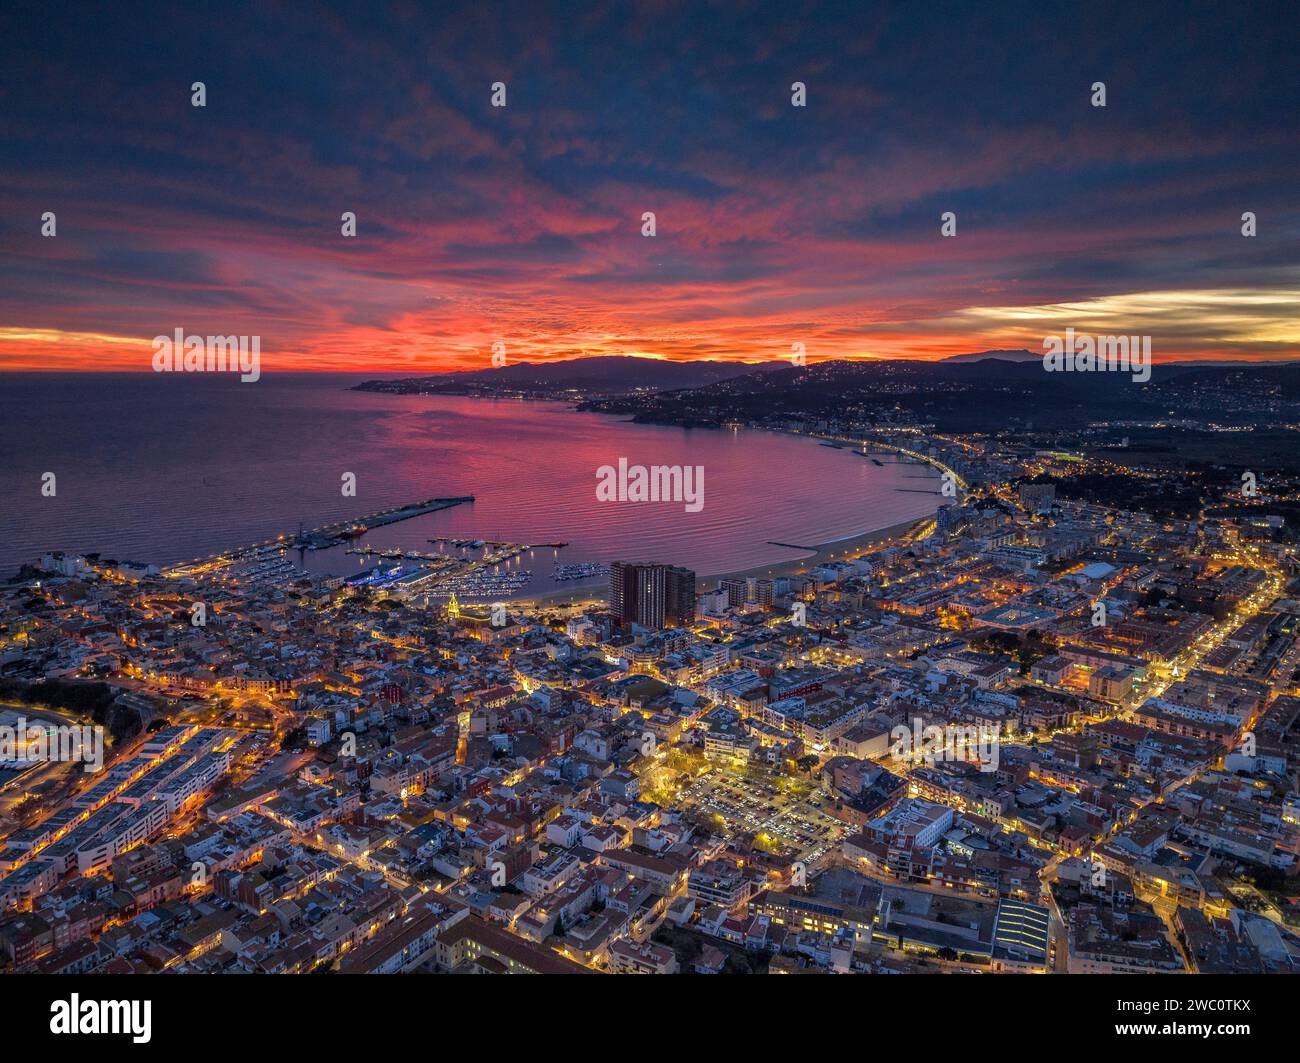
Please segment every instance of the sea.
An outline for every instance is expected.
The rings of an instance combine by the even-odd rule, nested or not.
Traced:
[[[0,374],[0,576],[54,549],[166,565],[439,496],[474,495],[473,502],[372,530],[350,547],[472,554],[473,549],[431,539],[566,545],[527,550],[504,568],[532,574],[520,593],[531,595],[602,583],[600,576],[568,582],[553,578],[559,566],[649,559],[683,565],[704,577],[796,561],[814,547],[933,514],[940,501],[938,475],[929,467],[827,447],[808,437],[751,429],[686,429],[636,424],[624,418],[578,411],[562,402],[389,394],[351,390],[363,374],[267,374],[252,384],[222,374],[10,374]],[[637,464],[703,468],[703,504],[693,513],[684,502],[600,501],[597,497],[598,469]],[[286,552],[289,559],[307,571],[354,575],[376,560],[338,549]]]

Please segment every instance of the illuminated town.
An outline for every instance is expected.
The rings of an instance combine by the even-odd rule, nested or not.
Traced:
[[[160,1048],[173,1060],[240,1050],[333,1060],[406,1049],[509,1051],[504,1038],[600,1014],[573,1043],[611,1055],[609,1033],[660,1034],[681,1013],[723,1015],[689,978],[742,995],[688,1053],[807,1055],[830,1016],[871,1052],[882,1030],[924,1050],[1105,1054],[1114,1042],[1296,1041],[1287,974],[1300,974],[1300,34],[1296,0],[1224,4],[693,0],[168,4],[9,4],[0,35],[0,995],[14,1052]],[[661,975],[579,982],[454,977]]]
[[[817,421],[784,427],[869,460],[907,462],[943,477],[937,513],[882,538],[767,575],[700,581],[667,558],[610,565],[608,588],[555,600],[491,602],[430,593],[463,575],[431,564],[416,579],[309,575],[292,564],[295,543],[278,540],[169,568],[52,552],[0,588],[0,662],[5,703],[46,724],[99,724],[111,735],[103,767],[12,758],[0,796],[0,962],[15,972],[519,972],[622,973],[991,972],[1286,973],[1298,952],[1300,652],[1294,547],[1282,518],[1227,515],[1238,484],[1205,487],[1197,514],[1181,520],[1061,496],[1056,479],[1124,469],[1124,454],[1030,447],[1001,438]],[[1291,485],[1260,490],[1256,510],[1294,503]]]

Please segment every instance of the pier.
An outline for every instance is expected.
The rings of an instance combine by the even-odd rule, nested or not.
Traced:
[[[383,526],[452,507],[457,505],[475,502],[475,496],[461,496],[440,497],[393,508],[353,520],[322,526],[307,533],[307,535],[322,535],[341,534],[356,524],[363,524],[369,529]]]
[[[439,555],[392,549],[380,549],[365,546],[346,549],[346,554],[359,556],[378,557],[388,560],[410,560],[428,563],[445,564],[453,560],[445,555]]]
[[[474,501],[475,497],[471,495],[440,497],[388,509],[353,520],[337,522],[298,534],[291,545],[300,549],[325,549],[370,530]]]

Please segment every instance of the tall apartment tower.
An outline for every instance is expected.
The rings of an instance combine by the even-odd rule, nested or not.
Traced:
[[[689,625],[695,620],[695,572],[684,568],[651,562],[613,562],[610,566],[610,612],[620,625],[638,624],[655,629]]]
[[[745,604],[748,591],[747,580],[734,578],[720,580],[719,589],[727,593],[729,608],[735,608]]]

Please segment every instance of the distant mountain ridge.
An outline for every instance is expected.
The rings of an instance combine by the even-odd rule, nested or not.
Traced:
[[[640,391],[662,393],[708,388],[734,381],[739,387],[749,387],[766,380],[765,389],[824,373],[901,374],[913,378],[966,379],[977,376],[1027,379],[1041,372],[1042,355],[1026,349],[998,349],[956,355],[936,360],[908,359],[849,359],[809,360],[806,367],[794,366],[784,357],[757,363],[707,360],[683,361],[627,356],[602,356],[541,362],[517,362],[498,367],[368,381],[356,385],[352,390],[400,393],[479,395],[506,394],[561,398],[572,392],[588,397],[625,395]],[[1257,370],[1300,368],[1298,361],[1256,362],[1189,361],[1157,363],[1162,373],[1179,375],[1219,369]]]
[[[991,360],[1016,363],[1025,362],[1042,362],[1043,354],[1024,349],[1008,349],[1004,350],[991,350],[950,356],[939,360],[939,364],[954,364],[973,363]],[[1188,369],[1217,367],[1262,368],[1292,367],[1300,363],[1295,359],[1281,359],[1265,361],[1247,361],[1239,359],[1207,359],[1183,361],[1154,362],[1169,369],[1175,367]],[[909,359],[896,359],[896,361],[912,361]]]
[[[991,359],[996,360],[1014,362],[1021,362],[1028,361],[1041,362],[1043,356],[1025,349],[1008,349],[1006,350],[991,350],[950,356],[940,360],[945,363],[958,363],[977,362]]]
[[[597,356],[544,362],[518,362],[499,367],[455,371],[364,382],[355,386],[352,390],[409,393],[479,393],[499,391],[552,393],[568,389],[619,394],[641,389],[668,391],[703,387],[752,374],[792,369],[790,361],[785,357],[758,362],[704,360],[683,361],[627,356]],[[1042,357],[1026,350],[995,350],[953,356],[941,361],[953,363],[980,362],[991,358],[1008,362],[1039,361]],[[914,359],[870,359],[869,363],[913,363]],[[824,364],[812,359],[809,364]]]
[[[1300,361],[1272,368],[1252,365],[1216,366],[1156,364],[1150,380],[1142,383],[1126,372],[1045,372],[1041,357],[1013,359],[982,357],[958,360],[830,360],[747,375],[721,383],[669,392],[644,391],[580,402],[579,409],[631,417],[641,423],[673,424],[685,427],[717,427],[728,422],[819,421],[852,418],[909,424],[929,424],[953,432],[993,432],[1035,424],[1067,429],[1121,421],[1152,423],[1182,416],[1238,424],[1248,423],[1262,408],[1285,420],[1291,403],[1300,398]]]
[[[569,389],[617,394],[642,389],[661,391],[696,388],[747,375],[787,367],[785,360],[756,363],[713,361],[675,361],[627,356],[599,356],[547,362],[520,362],[498,367],[435,374],[391,380],[370,380],[356,386],[352,390],[393,392],[472,393],[497,391],[554,392]]]

